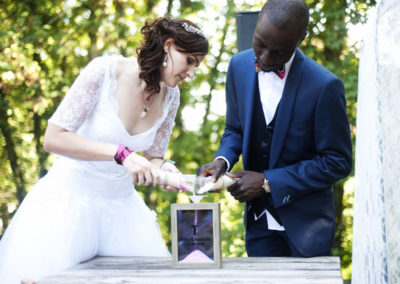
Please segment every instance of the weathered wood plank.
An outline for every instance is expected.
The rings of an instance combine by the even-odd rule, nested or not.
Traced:
[[[223,258],[223,268],[226,269],[244,268],[253,270],[264,269],[286,269],[290,267],[293,267],[297,269],[307,269],[308,266],[315,270],[324,269],[338,269],[340,266],[339,258],[333,257],[300,258],[286,258],[272,257],[268,258],[258,257],[251,257],[247,258]],[[158,257],[97,257],[93,259],[77,266],[73,269],[111,269],[115,268],[120,269],[171,269],[170,258]],[[181,269],[191,269],[189,268],[178,268]]]
[[[39,281],[38,284],[89,283],[209,283],[327,283],[342,283],[339,257],[294,258],[279,258],[275,257],[265,258],[223,258],[222,268],[211,268],[197,269],[172,267],[172,260],[168,257],[97,257],[89,261],[78,265],[73,268]]]

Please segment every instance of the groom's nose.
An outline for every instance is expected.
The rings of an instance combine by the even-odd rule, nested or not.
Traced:
[[[271,53],[268,49],[264,49],[261,54],[260,59],[261,63],[266,66],[270,66],[274,65],[274,61]]]

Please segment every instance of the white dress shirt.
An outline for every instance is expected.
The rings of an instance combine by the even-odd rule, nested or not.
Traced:
[[[287,77],[291,67],[294,57],[294,53],[289,61],[285,65],[286,74],[282,79],[273,72],[264,72],[262,71],[258,72],[258,81],[260,96],[266,122],[267,126],[271,122],[275,114],[275,112],[280,101],[282,96]]]

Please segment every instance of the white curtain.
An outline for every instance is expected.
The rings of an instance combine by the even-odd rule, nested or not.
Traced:
[[[354,203],[352,283],[358,284],[393,283],[400,283],[400,0],[382,0],[377,7],[375,15],[369,19],[369,31],[366,35],[360,58],[359,75],[355,167],[356,185]]]

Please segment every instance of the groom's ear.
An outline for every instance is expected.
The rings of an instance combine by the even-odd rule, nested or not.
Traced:
[[[167,38],[164,43],[164,52],[167,53],[169,52],[171,46],[174,42],[173,38]]]

